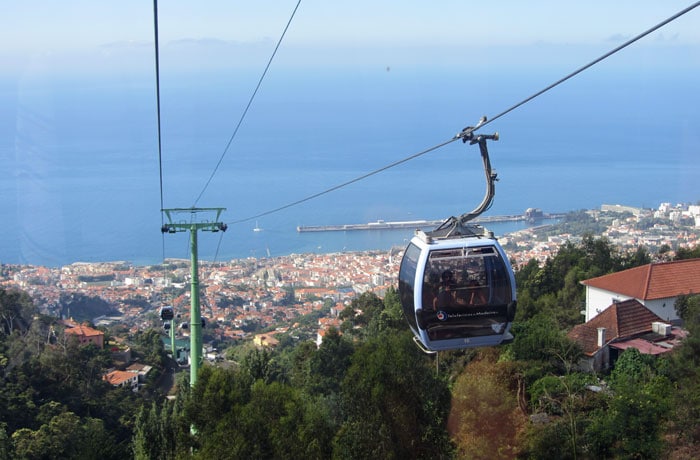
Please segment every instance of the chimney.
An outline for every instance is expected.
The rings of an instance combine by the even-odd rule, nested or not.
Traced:
[[[597,344],[598,348],[602,348],[604,346],[605,342],[605,336],[606,328],[602,327],[598,327],[600,328],[597,328],[598,333]]]

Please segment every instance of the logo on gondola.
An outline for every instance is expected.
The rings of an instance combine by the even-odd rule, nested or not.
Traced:
[[[437,314],[437,319],[441,321],[443,321],[447,320],[448,316],[444,311],[439,311]]]

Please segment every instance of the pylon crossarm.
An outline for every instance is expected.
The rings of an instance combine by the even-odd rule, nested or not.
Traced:
[[[227,224],[220,222],[220,217],[222,213],[227,208],[169,208],[161,210],[167,218],[168,222],[162,225],[161,230],[162,233],[172,233],[198,230],[215,232],[227,230]],[[207,213],[215,213],[214,221],[207,220],[196,222],[194,218],[196,214]],[[177,222],[173,222],[176,214],[190,213],[190,217],[189,221],[183,219]]]

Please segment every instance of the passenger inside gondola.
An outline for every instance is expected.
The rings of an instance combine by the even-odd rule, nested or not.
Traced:
[[[470,280],[468,286],[468,293],[469,299],[468,304],[473,306],[484,305],[489,301],[487,295],[488,291],[488,287],[484,286],[481,286],[477,280]]]
[[[437,296],[434,302],[434,309],[439,310],[439,309],[450,308],[455,305],[454,290],[454,282],[452,270],[445,270],[441,276],[441,285]]]
[[[425,281],[422,288],[422,305],[427,309],[432,308],[434,311],[437,307],[437,298],[440,292],[441,284],[439,272],[435,271],[429,271],[427,273]]]

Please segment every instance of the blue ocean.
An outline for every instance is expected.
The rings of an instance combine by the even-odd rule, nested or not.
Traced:
[[[178,75],[161,78],[161,152],[159,161],[155,83],[150,75],[121,75],[117,77],[47,77],[39,74],[0,83],[0,216],[0,262],[57,266],[74,262],[124,260],[139,264],[159,263],[164,257],[189,258],[188,233],[161,234],[162,208],[225,208],[220,219],[229,225],[228,232],[198,234],[199,256],[206,260],[275,256],[296,253],[383,249],[407,244],[411,230],[316,233],[298,233],[297,226],[447,218],[473,209],[483,198],[485,186],[478,146],[455,142],[329,193],[322,192],[447,141],[483,116],[493,117],[563,76],[545,71],[524,73],[383,68],[353,72],[337,70],[272,72],[263,83],[237,133],[232,137],[259,76],[254,72]],[[488,143],[492,164],[499,176],[494,204],[486,215],[519,214],[531,206],[550,212],[597,208],[606,203],[652,208],[663,202],[697,202],[700,198],[700,83],[693,73],[669,75],[658,69],[635,74],[602,69],[584,73],[488,124],[479,132],[500,134],[500,140]],[[523,227],[524,222],[489,225],[498,236]],[[211,219],[204,213],[195,219]]]

